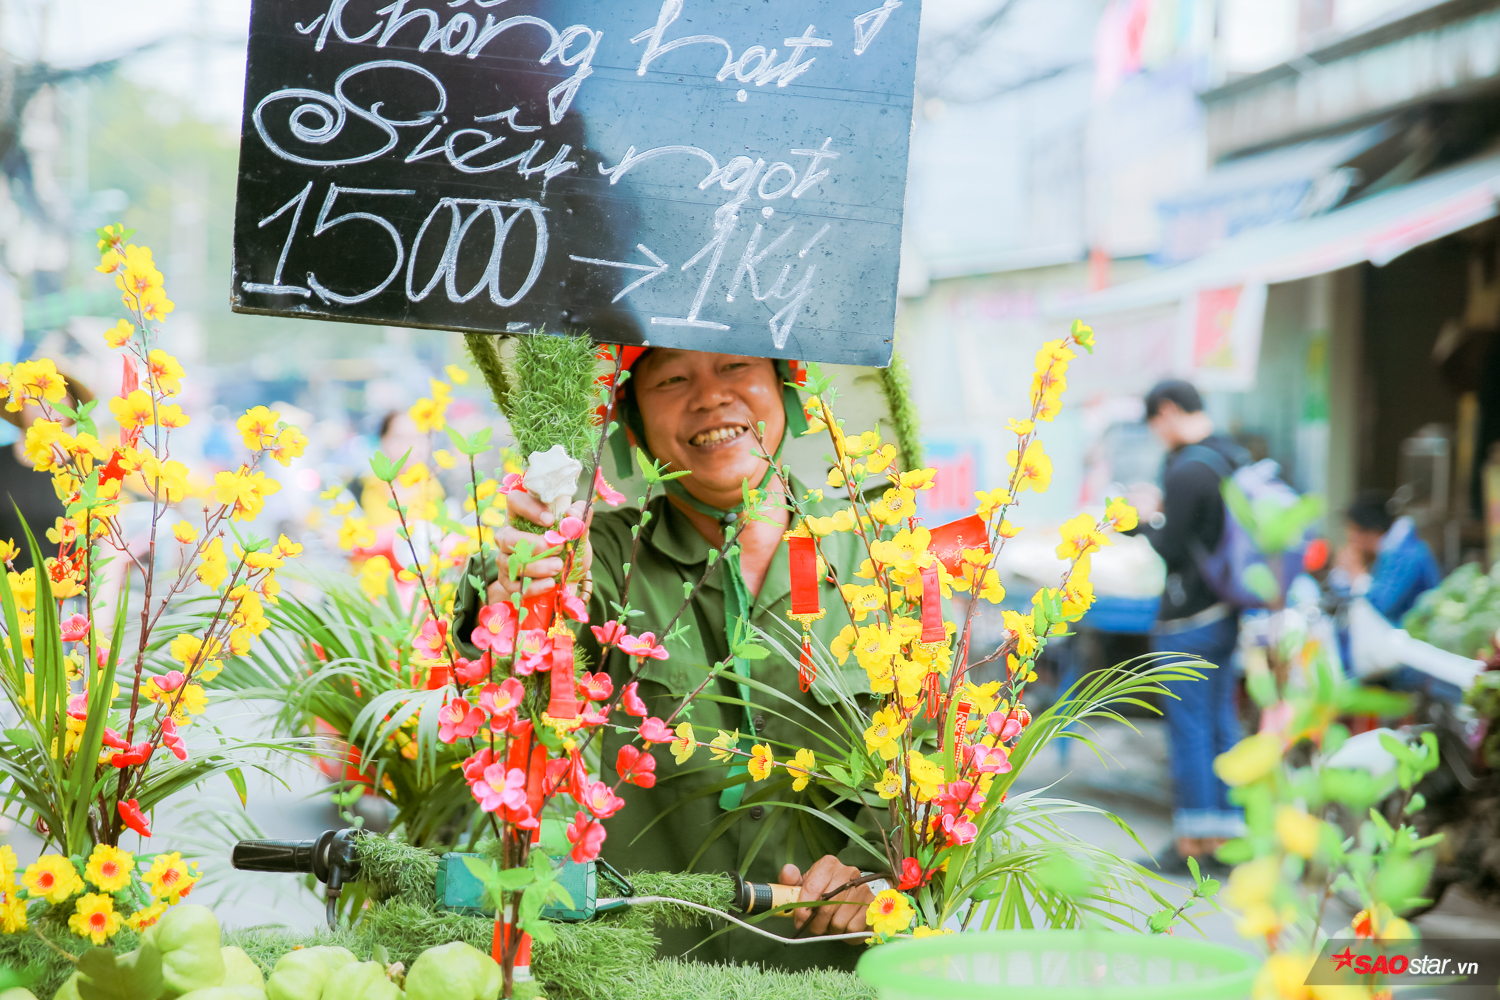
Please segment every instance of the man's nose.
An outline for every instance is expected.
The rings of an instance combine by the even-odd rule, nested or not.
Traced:
[[[727,382],[717,377],[711,377],[698,381],[691,403],[694,409],[701,410],[717,409],[733,403],[738,399]]]

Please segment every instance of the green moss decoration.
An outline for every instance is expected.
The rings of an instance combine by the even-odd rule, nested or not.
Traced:
[[[707,919],[701,912],[668,904],[648,904],[603,914],[588,922],[555,924],[555,941],[533,944],[533,984],[518,984],[517,998],[543,995],[550,1000],[872,1000],[875,993],[846,972],[766,972],[750,966],[714,965],[674,959],[658,960],[654,924],[681,926]],[[329,945],[347,948],[362,961],[372,960],[380,947],[383,960],[411,965],[425,949],[460,940],[488,953],[493,942],[493,919],[461,915],[436,908],[433,886],[439,856],[396,840],[371,836],[360,841],[361,884],[382,901],[364,905],[353,925],[331,930],[321,924],[305,929],[270,927],[225,930],[221,943],[241,948],[267,976],[283,956],[296,948]],[[31,989],[42,1000],[50,998],[73,971],[73,964],[30,933],[0,935],[0,965],[31,970],[37,977]],[[734,889],[728,876],[702,873],[635,872],[628,877],[638,895],[667,896],[727,910]],[[80,940],[49,925],[49,936],[75,955],[85,949]],[[138,936],[125,929],[114,941],[118,951],[136,947]]]
[[[645,976],[654,958],[656,938],[639,914],[624,912],[589,922],[559,926],[556,939],[549,944],[533,943],[532,972],[544,988],[548,1000],[613,1000],[622,982]]]
[[[559,444],[574,458],[584,463],[586,474],[590,474],[599,431],[595,424],[595,347],[586,336],[551,336],[535,334],[517,338],[505,412],[519,451],[524,457]]]
[[[922,468],[924,464],[924,450],[921,439],[920,423],[915,403],[911,394],[912,390],[910,374],[902,355],[893,351],[891,362],[887,368],[880,370],[880,382],[891,420],[895,430],[902,468],[906,471]]]
[[[666,896],[711,907],[727,912],[733,899],[734,888],[732,880],[724,874],[684,872],[635,872],[628,877],[631,885],[639,896]],[[676,907],[669,904],[648,904],[635,909],[647,913],[669,927],[693,926],[709,919],[708,915],[688,907]]]
[[[484,378],[498,407],[502,413],[508,414],[510,385],[501,360],[500,349],[507,336],[472,333],[466,333],[464,337],[467,352],[474,366]]]
[[[609,1000],[768,1000],[875,1000],[877,992],[852,974],[828,970],[801,971],[793,973],[763,970],[753,966],[709,964],[669,958],[646,964],[640,975],[622,981],[607,996]]]
[[[281,927],[260,927],[225,930],[220,938],[222,946],[240,947],[267,977],[283,955],[298,948],[321,946],[334,946],[347,948],[361,960],[370,960],[375,942],[367,934],[341,927],[337,930],[330,930],[322,923],[307,931],[296,931]]]
[[[410,902],[432,906],[436,904],[435,881],[439,865],[439,855],[422,848],[409,845],[402,841],[383,837],[367,836],[361,839],[359,848],[360,868],[360,882],[368,884],[377,898],[396,896]]]

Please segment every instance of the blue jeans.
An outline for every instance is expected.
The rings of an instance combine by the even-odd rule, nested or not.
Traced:
[[[1181,632],[1152,634],[1153,653],[1178,653],[1198,658],[1218,668],[1202,667],[1204,679],[1169,682],[1165,685],[1174,697],[1162,699],[1168,730],[1171,774],[1174,786],[1174,836],[1192,838],[1230,838],[1244,833],[1243,811],[1230,805],[1227,786],[1213,771],[1214,757],[1230,749],[1241,737],[1235,709],[1235,679],[1230,663],[1238,638],[1238,620],[1232,613],[1221,620]]]

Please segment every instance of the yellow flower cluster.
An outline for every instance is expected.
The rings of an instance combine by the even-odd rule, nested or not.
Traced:
[[[98,245],[102,257],[96,271],[114,275],[126,309],[148,321],[159,322],[174,310],[174,304],[166,297],[163,274],[155,267],[151,249],[124,244],[126,235],[122,227],[112,226],[102,232]]]
[[[408,414],[419,432],[424,434],[444,430],[446,426],[446,411],[452,400],[452,385],[432,378],[430,382],[432,396],[419,399],[409,410]],[[455,370],[467,380],[467,373],[453,366],[449,366],[450,377]]]
[[[169,905],[176,905],[199,878],[195,866],[184,865],[179,853],[156,855],[148,870],[138,876],[151,895],[151,902],[126,916],[116,909],[116,902],[130,885],[139,868],[132,853],[109,845],[97,844],[83,863],[81,875],[75,863],[58,854],[44,854],[26,868],[17,884],[18,861],[13,849],[7,845],[0,846],[0,933],[13,934],[27,929],[27,900],[43,900],[55,906],[73,900],[73,911],[67,920],[71,932],[95,945],[102,945],[125,925],[139,931],[151,925]]]
[[[119,516],[124,503],[149,502],[152,549],[161,529],[169,529],[179,545],[180,568],[160,584],[164,603],[184,592],[195,580],[214,590],[229,588],[206,627],[172,637],[165,650],[174,660],[135,680],[129,718],[117,717],[118,684],[103,724],[135,741],[128,750],[103,747],[98,765],[106,770],[136,767],[151,759],[139,743],[183,757],[187,749],[171,724],[186,725],[207,706],[204,684],[213,679],[229,655],[244,653],[269,624],[264,603],[277,601],[276,569],[302,549],[283,536],[274,546],[226,553],[226,522],[252,519],[280,485],[259,468],[267,455],[287,464],[306,448],[307,438],[263,407],[249,412],[239,423],[252,457],[236,470],[220,473],[212,483],[197,478],[185,463],[170,457],[171,434],[190,422],[175,398],[184,390],[185,370],[177,358],[153,345],[154,324],[173,310],[149,249],[126,243],[130,234],[116,225],[100,231],[100,271],[114,276],[130,315],[104,333],[107,345],[125,353],[121,394],[98,405],[78,403],[53,361],[42,359],[0,367],[0,380],[9,410],[36,409],[24,440],[25,453],[37,468],[51,473],[54,490],[71,512],[43,531],[57,554],[20,574],[10,564],[20,551],[13,538],[0,541],[16,612],[17,637],[24,653],[24,688],[14,696],[15,706],[40,728],[34,696],[37,671],[64,669],[70,696],[91,704],[82,666],[89,655],[107,655],[110,630],[97,606],[62,610],[63,650],[61,663],[38,664],[35,613],[43,574],[55,600],[85,594],[101,553],[130,551]],[[51,752],[60,758],[78,753],[89,720],[71,707],[62,733],[53,739]],[[76,909],[92,935],[112,933],[113,924],[103,905],[85,896]],[[114,799],[101,800],[89,828],[119,829]],[[43,859],[35,877],[68,881],[58,863]],[[172,508],[192,497],[207,500],[191,520]],[[94,421],[107,412],[119,430],[101,431]],[[112,886],[91,877],[107,903]],[[147,633],[142,645],[158,650]],[[249,427],[265,431],[250,440]]]
[[[284,466],[289,466],[292,459],[302,455],[309,441],[300,429],[281,420],[280,413],[263,406],[255,406],[237,420],[236,427],[246,448],[253,453],[264,451]]]

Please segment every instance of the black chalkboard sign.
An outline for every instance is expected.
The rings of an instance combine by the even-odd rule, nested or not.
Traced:
[[[233,308],[242,312],[486,332],[586,331],[601,341],[884,366],[891,354],[920,0],[253,0],[234,239]]]

